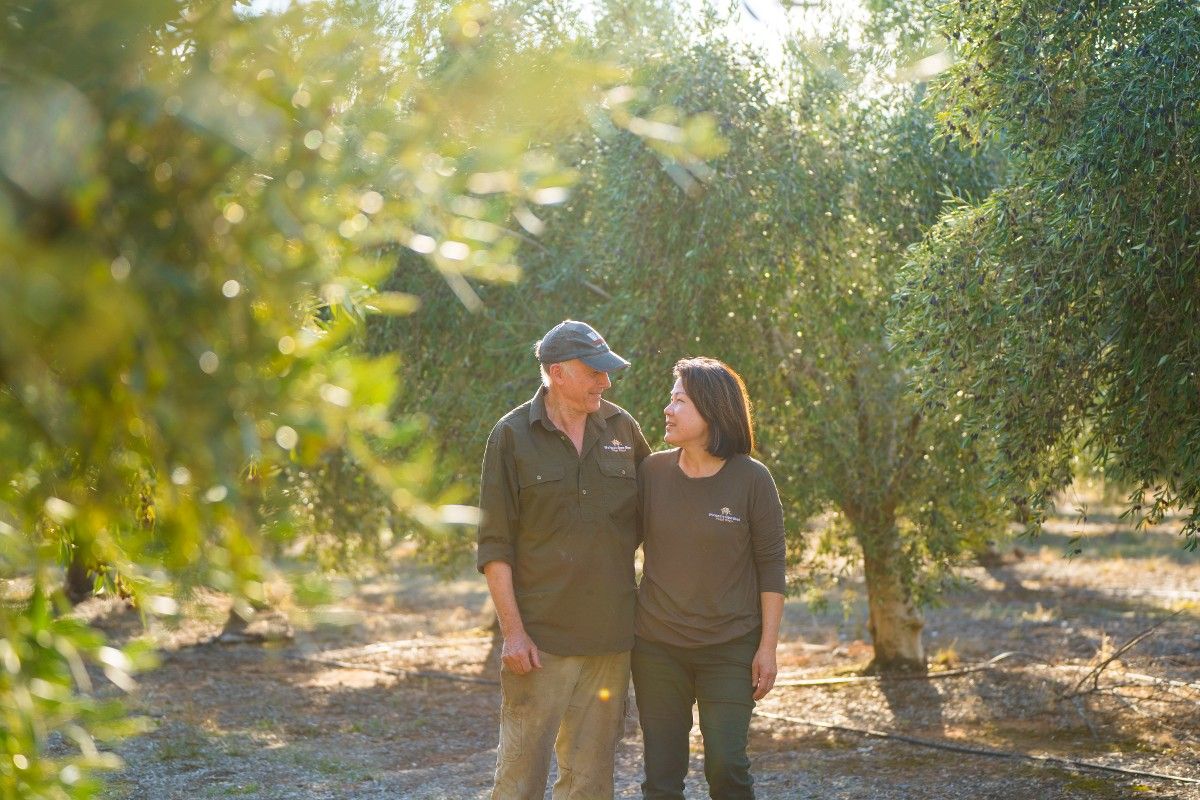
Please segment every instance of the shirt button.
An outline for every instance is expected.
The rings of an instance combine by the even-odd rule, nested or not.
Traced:
[[[620,472],[620,474],[624,475],[626,474],[626,470],[625,469],[621,469]]]
[[[583,489],[581,493],[584,495],[587,495],[588,491],[585,489]]]
[[[540,474],[535,476],[535,479],[540,481],[541,479],[542,481],[542,477]]]

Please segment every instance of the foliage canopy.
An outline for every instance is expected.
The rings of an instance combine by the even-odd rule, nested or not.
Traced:
[[[942,121],[952,136],[967,143],[994,140],[1007,146],[1012,164],[1011,178],[982,201],[964,204],[938,224],[912,257],[902,291],[901,336],[921,353],[923,391],[933,400],[963,392],[970,400],[972,426],[998,439],[997,477],[1006,491],[1043,507],[1050,493],[1071,480],[1071,455],[1080,447],[1114,482],[1132,489],[1128,511],[1142,522],[1156,523],[1171,509],[1189,509],[1187,546],[1195,548],[1200,525],[1200,335],[1194,322],[1200,298],[1200,94],[1200,7],[1180,0],[1153,3],[1022,0],[983,3],[965,0],[942,6],[940,24],[957,45],[961,59],[936,82]]]
[[[432,454],[418,424],[391,414],[400,377],[394,357],[366,357],[355,341],[366,315],[411,312],[418,298],[374,288],[395,266],[389,253],[399,246],[419,259],[408,267],[435,274],[470,302],[468,279],[483,282],[515,274],[511,219],[561,191],[568,177],[546,145],[585,122],[623,75],[563,43],[522,48],[512,21],[483,4],[311,2],[278,14],[253,17],[232,0],[119,0],[103,4],[5,2],[0,19],[0,289],[11,306],[0,320],[0,567],[5,592],[0,617],[0,797],[86,797],[96,791],[91,772],[114,764],[95,744],[130,730],[119,702],[96,700],[89,665],[125,690],[148,659],[146,647],[109,648],[98,633],[62,616],[68,606],[55,587],[62,563],[79,560],[148,613],[172,613],[179,590],[198,583],[229,591],[242,606],[260,599],[282,545],[342,524],[323,512],[320,490],[343,485],[366,488],[416,524],[438,527],[444,519],[426,483]],[[49,738],[63,733],[76,746],[67,756],[47,756]],[[618,98],[608,98],[607,114],[634,125]]]

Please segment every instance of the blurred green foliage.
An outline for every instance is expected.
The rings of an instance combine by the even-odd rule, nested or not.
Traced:
[[[549,43],[531,38],[519,7],[497,12],[486,4],[310,2],[261,16],[233,0],[118,0],[102,3],[8,1],[0,5],[0,292],[9,306],[0,319],[0,703],[0,798],[89,797],[96,789],[94,770],[114,766],[97,745],[131,729],[120,705],[93,684],[101,672],[120,690],[151,660],[144,645],[108,648],[100,634],[73,620],[59,582],[68,561],[92,568],[146,613],[173,613],[179,593],[200,584],[231,592],[243,612],[258,601],[285,545],[300,545],[333,563],[357,551],[375,552],[398,520],[432,529],[468,521],[428,487],[434,456],[422,420],[395,406],[400,372],[394,356],[369,357],[359,347],[364,320],[371,315],[410,313],[420,298],[375,288],[396,269],[396,250],[413,255],[398,268],[433,276],[469,306],[477,303],[471,283],[516,277],[514,224],[533,204],[560,196],[570,178],[549,146],[597,115],[637,127],[615,90],[626,76],[561,38]]]
[[[689,112],[692,126],[712,127],[728,145],[724,155],[696,165],[644,150],[629,133],[611,127],[580,136],[571,154],[579,178],[569,199],[547,216],[544,235],[519,250],[527,278],[514,288],[481,287],[486,309],[472,316],[410,270],[397,275],[396,287],[428,297],[420,313],[370,325],[373,349],[396,352],[413,367],[412,381],[401,390],[404,407],[425,409],[443,444],[439,462],[455,482],[474,478],[487,431],[497,417],[532,394],[538,379],[531,346],[544,331],[565,317],[587,319],[634,365],[618,375],[610,396],[641,419],[652,442],[660,439],[673,361],[688,355],[720,356],[744,374],[756,404],[762,455],[775,473],[789,510],[791,539],[798,557],[806,520],[831,511],[834,521],[815,549],[832,563],[874,563],[870,591],[900,609],[930,600],[961,558],[1004,524],[1000,498],[985,488],[981,453],[990,443],[962,429],[957,402],[928,406],[908,385],[909,356],[892,346],[886,329],[904,251],[936,220],[949,194],[981,197],[994,185],[1004,164],[991,154],[974,154],[936,139],[933,116],[922,107],[920,84],[892,84],[881,78],[895,68],[890,53],[834,36],[822,43],[794,41],[781,72],[756,51],[730,41],[711,18],[669,19],[651,27],[614,6],[596,24],[621,50],[641,90],[630,108],[661,125],[664,136],[689,137],[674,115]],[[458,537],[433,537],[425,551],[447,561],[471,548],[466,532]]]
[[[984,199],[964,203],[940,223],[913,256],[900,291],[902,338],[920,354],[922,391],[936,401],[962,393],[971,429],[998,441],[993,474],[999,489],[1029,501],[1035,527],[1054,492],[1073,480],[1072,455],[1084,452],[1109,482],[1132,488],[1125,513],[1140,523],[1158,523],[1172,509],[1187,510],[1186,546],[1195,549],[1200,522],[1200,336],[1194,319],[1200,304],[1200,185],[1196,181],[1200,144],[1200,6],[1181,0],[1147,3],[1056,0],[957,1],[941,6],[941,29],[955,41],[960,60],[936,82],[940,116],[948,135],[964,143],[997,141],[1006,147],[1012,164],[1010,178]]]

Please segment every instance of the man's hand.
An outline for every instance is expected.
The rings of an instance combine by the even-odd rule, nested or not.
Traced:
[[[775,648],[760,647],[754,657],[752,664],[752,684],[754,688],[753,700],[761,700],[773,688],[777,674],[777,666]]]
[[[535,669],[541,669],[540,652],[525,631],[515,596],[511,567],[506,561],[489,561],[483,569],[495,607],[503,641],[501,659],[505,669],[516,675],[524,675]]]
[[[504,666],[515,675],[523,675],[541,667],[540,655],[537,646],[523,630],[510,636],[505,636],[501,653],[501,658]]]

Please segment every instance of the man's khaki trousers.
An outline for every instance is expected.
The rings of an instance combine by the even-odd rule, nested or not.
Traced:
[[[541,652],[542,668],[521,676],[501,669],[502,698],[500,739],[493,800],[542,800],[549,772],[552,748],[558,758],[558,777],[553,787],[553,800],[613,800],[615,748],[623,732],[630,668],[629,651],[595,656],[559,656]]]

